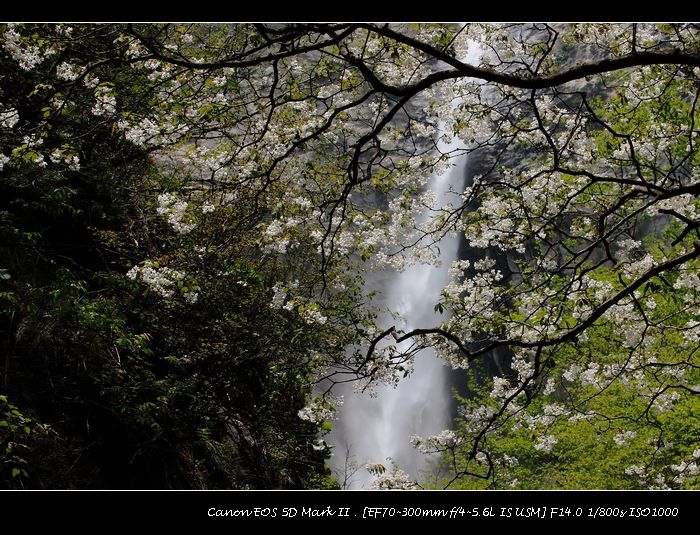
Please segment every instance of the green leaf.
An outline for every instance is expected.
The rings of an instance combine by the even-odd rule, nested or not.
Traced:
[[[12,473],[12,478],[14,478],[18,477],[20,473],[20,469],[18,468],[12,468],[11,475]]]
[[[386,467],[382,464],[376,463],[378,464],[375,464],[367,465],[366,470],[370,473],[374,475],[380,475],[386,472]]]

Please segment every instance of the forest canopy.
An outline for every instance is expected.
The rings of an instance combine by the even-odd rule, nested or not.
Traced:
[[[445,487],[534,488],[696,488],[700,483],[700,274],[699,27],[691,24],[35,24],[0,25],[0,485],[14,488],[337,488],[326,463],[332,451],[323,438],[332,425],[336,384],[351,382],[361,389],[402,380],[429,347],[467,379],[453,430],[411,440],[422,451],[439,453]],[[405,331],[384,312],[366,281],[370,273],[439,261],[440,240],[453,235],[463,240],[464,254],[449,267],[450,279],[435,307],[444,321]],[[427,182],[467,156],[472,173],[439,204]],[[417,483],[398,469],[379,475],[376,487],[413,487]]]

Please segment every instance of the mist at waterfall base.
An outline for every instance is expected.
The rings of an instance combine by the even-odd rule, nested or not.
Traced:
[[[427,474],[432,456],[421,453],[411,446],[409,439],[411,435],[430,436],[450,428],[455,403],[450,388],[449,374],[452,370],[431,350],[425,349],[415,357],[414,370],[408,378],[402,379],[396,388],[385,385],[378,386],[376,397],[354,391],[351,385],[336,391],[344,397],[344,403],[339,411],[328,441],[334,448],[331,466],[337,479],[348,489],[368,488],[374,478],[366,469],[366,465],[380,463],[390,472],[396,466],[419,481]],[[441,291],[448,281],[448,269],[458,255],[459,237],[448,237],[439,242],[440,266],[433,266],[421,264],[411,266],[402,272],[386,271],[377,276],[376,285],[384,308],[399,313],[403,321],[398,323],[387,315],[380,324],[396,325],[397,329],[407,331],[413,328],[437,326],[444,318],[433,309],[440,300]],[[455,159],[451,168],[442,175],[432,177],[429,187],[435,194],[438,207],[454,200],[455,192],[463,191],[468,157],[464,155]],[[454,141],[449,145],[441,147],[445,153],[454,150],[459,146]]]

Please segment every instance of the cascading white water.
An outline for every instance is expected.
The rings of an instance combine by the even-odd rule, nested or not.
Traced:
[[[409,440],[410,435],[433,435],[450,427],[452,396],[447,385],[448,367],[430,350],[425,350],[416,357],[413,373],[395,388],[383,385],[378,388],[376,398],[345,389],[345,400],[329,442],[334,445],[335,453],[332,464],[341,481],[348,476],[345,457],[349,454],[358,470],[345,483],[348,488],[367,488],[373,477],[364,467],[368,463],[381,463],[390,471],[393,464],[417,479],[430,458],[411,447]],[[399,312],[405,323],[396,326],[405,332],[416,327],[436,326],[443,319],[433,309],[440,300],[440,293],[448,281],[448,269],[457,257],[459,244],[457,236],[439,241],[440,266],[414,265],[400,273],[388,272],[383,290],[383,304],[390,310]],[[466,156],[460,156],[448,171],[431,179],[429,187],[434,192],[438,208],[448,203],[464,184]],[[457,140],[439,147],[444,152],[451,152],[458,148]]]
[[[447,378],[450,369],[431,351],[425,350],[416,357],[413,373],[395,388],[384,386],[378,387],[376,397],[358,393],[347,387],[339,392],[346,398],[329,439],[334,448],[331,464],[339,481],[349,489],[368,488],[374,477],[364,467],[369,463],[381,463],[390,471],[393,465],[403,470],[415,479],[420,479],[421,473],[428,465],[430,458],[414,449],[409,442],[410,435],[429,436],[450,428],[453,399]],[[448,281],[448,270],[458,255],[459,241],[457,237],[440,240],[440,265],[436,267],[427,265],[415,265],[400,273],[385,273],[385,283],[377,285],[384,297],[382,303],[387,309],[400,313],[405,323],[396,327],[405,331],[418,327],[437,326],[443,318],[433,310],[440,299],[440,293]],[[429,186],[436,196],[437,208],[458,200],[454,198],[455,192],[463,191],[468,157],[466,153],[453,160],[453,166],[441,175],[432,177]],[[477,43],[469,40],[468,49],[459,59],[466,64],[477,65],[482,51]],[[441,143],[439,147],[443,153],[450,153],[464,146],[454,138],[449,144]],[[384,323],[391,325],[390,317]]]

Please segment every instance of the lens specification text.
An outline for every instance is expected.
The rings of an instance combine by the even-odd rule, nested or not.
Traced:
[[[621,507],[599,506],[595,507],[563,506],[559,507],[547,506],[501,507],[469,507],[455,506],[448,508],[406,507],[378,507],[374,506],[356,507],[303,507],[251,507],[231,509],[211,507],[207,510],[207,517],[222,517],[239,518],[243,517],[272,518],[314,518],[312,517],[379,519],[387,518],[438,517],[450,519],[471,518],[514,518],[537,519],[572,518],[636,518],[659,517],[678,517],[679,507]]]

